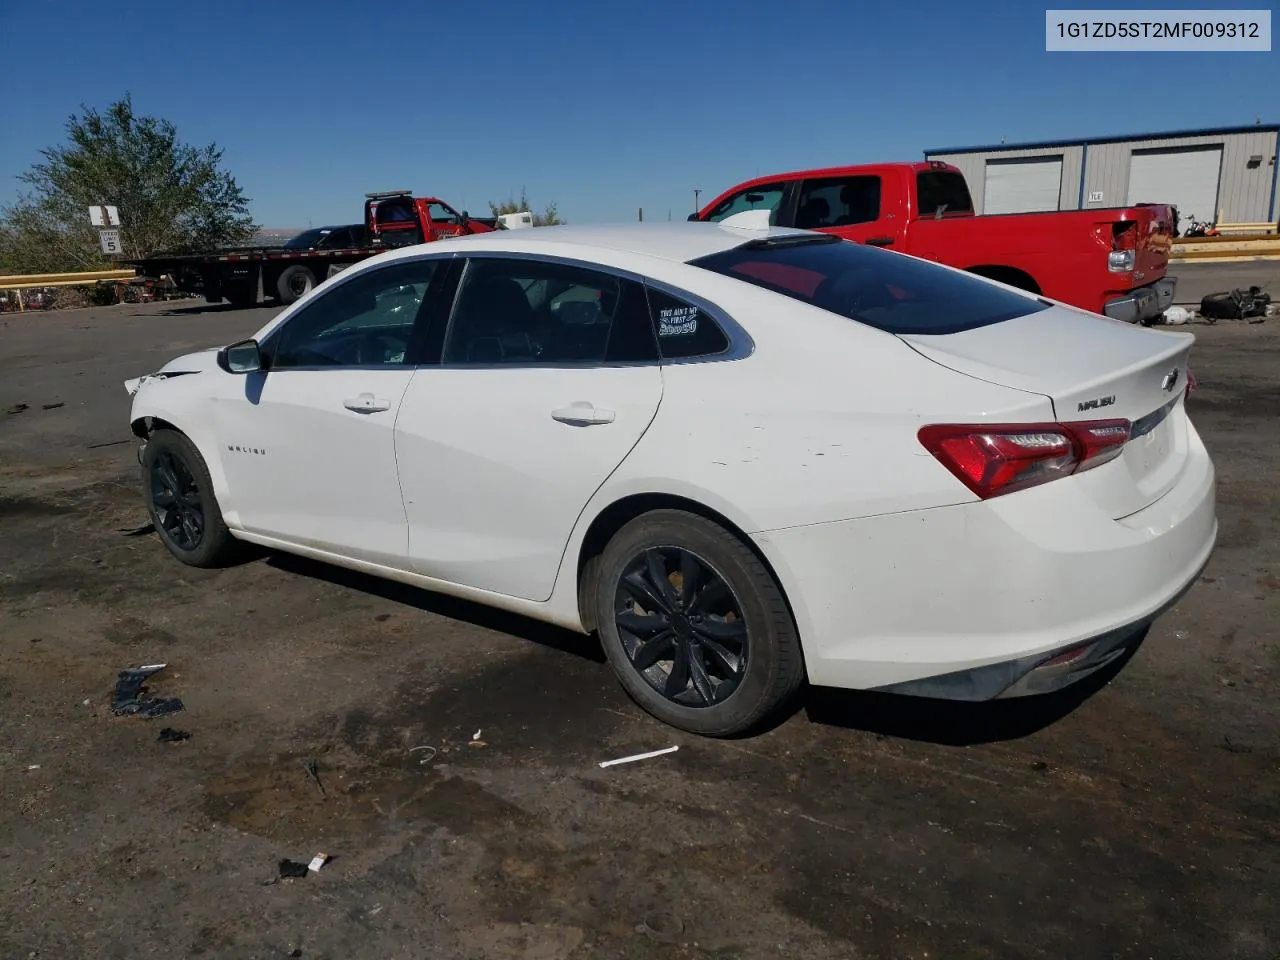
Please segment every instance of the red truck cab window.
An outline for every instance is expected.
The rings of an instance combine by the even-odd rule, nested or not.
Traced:
[[[841,227],[874,222],[881,217],[881,177],[872,175],[856,176],[804,180],[800,189],[794,226],[801,229],[815,229]]]

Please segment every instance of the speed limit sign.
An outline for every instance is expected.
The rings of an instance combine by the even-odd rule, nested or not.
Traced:
[[[116,229],[103,229],[99,230],[100,244],[102,253],[106,255],[116,255],[123,252],[120,240],[120,230]]]

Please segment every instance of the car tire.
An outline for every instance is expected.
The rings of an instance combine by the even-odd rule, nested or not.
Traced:
[[[163,429],[155,432],[145,445],[140,458],[144,500],[153,525],[166,547],[178,560],[193,567],[210,568],[223,566],[239,557],[240,545],[224,523],[205,460],[191,440],[178,431]]]
[[[666,508],[646,513],[624,525],[607,544],[595,569],[594,598],[601,644],[625,691],[647,712],[676,728],[710,737],[727,737],[747,733],[780,710],[804,682],[803,659],[795,624],[779,585],[757,555],[734,534],[700,515]],[[663,578],[672,591],[661,597],[654,595]]]
[[[277,282],[277,290],[281,302],[286,305],[294,302],[312,290],[316,285],[316,278],[309,268],[299,264],[288,266],[280,275]]]

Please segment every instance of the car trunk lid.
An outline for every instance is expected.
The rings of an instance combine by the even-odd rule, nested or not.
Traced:
[[[1187,363],[1194,338],[1191,334],[1155,331],[1063,307],[1056,308],[961,332],[941,335],[899,334],[900,338],[924,356],[949,368],[978,379],[1049,397],[1060,423],[1122,418],[1133,423],[1133,431],[1121,457],[1075,478],[1114,518],[1126,517],[1156,501],[1174,485],[1188,455],[1184,401],[1188,376]]]

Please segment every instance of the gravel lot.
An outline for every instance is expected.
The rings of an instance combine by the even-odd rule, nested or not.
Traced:
[[[181,567],[146,528],[122,382],[181,352],[251,334],[272,311],[238,311],[189,302],[0,318],[0,410],[0,451],[0,957],[651,958],[1259,958],[1280,955],[1280,322],[1196,324],[1199,389],[1190,404],[1219,467],[1220,546],[1201,580],[1111,682],[1038,703],[939,707],[886,697],[822,692],[771,731],[735,743],[698,740],[652,722],[624,697],[592,641],[451,600],[299,560],[272,556],[217,573]],[[110,714],[116,671],[153,661],[170,664],[152,685],[157,695],[182,697],[185,712],[153,721]],[[306,861],[322,850],[333,858],[317,875],[274,882],[280,858]],[[602,771],[596,761],[680,743],[679,753]],[[156,742],[163,725],[192,733],[183,743]],[[303,769],[316,760],[323,792]]]

